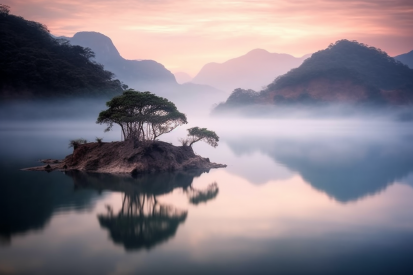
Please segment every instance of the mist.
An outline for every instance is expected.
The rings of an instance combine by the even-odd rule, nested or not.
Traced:
[[[266,119],[318,119],[322,120],[327,119],[345,119],[378,121],[382,120],[389,121],[413,121],[413,109],[409,106],[388,106],[369,104],[370,105],[356,104],[340,104],[336,103],[324,104],[295,104],[285,105],[281,104],[277,105],[260,105],[252,104],[244,106],[225,106],[220,103],[210,112],[213,117],[249,118]]]

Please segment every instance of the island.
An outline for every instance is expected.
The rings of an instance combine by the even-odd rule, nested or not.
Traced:
[[[214,168],[221,168],[227,165],[212,163],[208,158],[204,158],[195,154],[191,146],[196,142],[204,141],[213,147],[218,146],[219,138],[216,133],[205,128],[193,127],[188,129],[188,136],[180,141],[182,146],[175,146],[169,143],[158,140],[159,136],[170,132],[179,126],[188,123],[185,114],[179,112],[174,104],[165,98],[159,97],[149,92],[141,92],[130,89],[107,102],[108,109],[100,113],[96,123],[108,125],[105,131],[110,131],[115,123],[120,126],[124,140],[116,142],[103,142],[101,138],[97,138],[95,142],[88,142],[83,139],[71,140],[69,146],[73,148],[73,153],[67,156],[62,160],[46,159],[41,161],[46,165],[22,169],[30,171],[76,170],[88,172],[107,173],[128,173],[134,175],[146,173],[167,172],[195,169],[208,170]]]

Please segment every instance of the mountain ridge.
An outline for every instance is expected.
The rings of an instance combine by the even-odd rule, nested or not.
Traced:
[[[174,75],[160,63],[152,60],[128,60],[123,58],[110,38],[103,34],[96,32],[78,32],[72,38],[68,39],[69,43],[74,43],[89,48],[96,53],[95,61],[114,72],[116,76],[130,87],[139,91],[150,91],[160,96],[165,97],[174,102],[182,112],[201,113],[208,113],[211,107],[225,98],[225,93],[213,87],[206,85],[195,84],[190,82],[181,84],[177,83]]]
[[[412,69],[413,69],[413,49],[412,51],[393,57],[397,60],[401,62],[406,65]]]
[[[379,49],[355,41],[339,40],[325,49],[317,52],[307,59],[297,68],[291,70],[287,73],[278,77],[263,90],[259,93],[252,90],[238,89],[233,92],[225,103],[218,105],[217,110],[254,104],[267,104],[279,105],[304,104],[308,105],[332,103],[406,105],[413,104],[413,70],[406,65],[389,56]]]
[[[307,55],[297,58],[291,55],[287,54],[271,53],[263,49],[253,49],[244,55],[230,59],[222,63],[212,62],[205,64],[191,82],[199,84],[207,84],[230,93],[237,88],[260,90],[264,86],[274,80],[277,76],[287,72],[291,69],[299,66],[307,57]]]
[[[177,84],[175,76],[160,63],[153,60],[130,60],[123,58],[115,46],[112,40],[107,36],[101,33],[92,31],[81,31],[83,32],[78,32],[72,37],[67,40],[72,44],[90,48],[95,52],[95,60],[99,63],[103,64],[107,69],[111,71],[121,80],[126,83],[138,83],[143,86],[151,86],[153,82],[169,84]]]

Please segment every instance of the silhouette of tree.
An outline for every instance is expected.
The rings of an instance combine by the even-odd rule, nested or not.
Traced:
[[[141,92],[130,89],[117,96],[107,102],[108,109],[100,113],[97,120],[97,124],[108,124],[106,131],[110,131],[114,123],[118,124],[121,128],[122,133],[126,141],[132,139],[141,141],[150,140],[154,140],[163,134],[168,133],[180,125],[188,123],[185,114],[179,112],[174,104],[165,98],[159,97],[149,92]]]
[[[217,147],[218,146],[219,138],[215,132],[204,128],[194,127],[192,128],[187,129],[188,133],[188,138],[186,139],[182,139],[180,140],[183,145],[187,145],[191,146],[195,143],[202,140],[204,141],[213,147]]]

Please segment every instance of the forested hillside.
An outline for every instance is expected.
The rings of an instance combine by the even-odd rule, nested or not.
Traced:
[[[325,49],[317,52],[303,62],[301,66],[279,77],[264,90],[260,92],[240,89],[235,90],[225,103],[220,104],[216,110],[220,110],[230,107],[242,106],[254,104],[273,104],[278,105],[328,103],[406,105],[413,104],[413,70],[380,50],[355,41],[340,40]]]
[[[38,22],[28,21],[21,17],[10,14],[8,6],[0,5],[0,98],[29,98],[89,95],[110,95],[122,92],[122,83],[114,78],[113,73],[105,70],[103,66],[92,61],[94,54],[90,49],[71,45],[66,40],[56,39],[51,36],[46,26]]]

